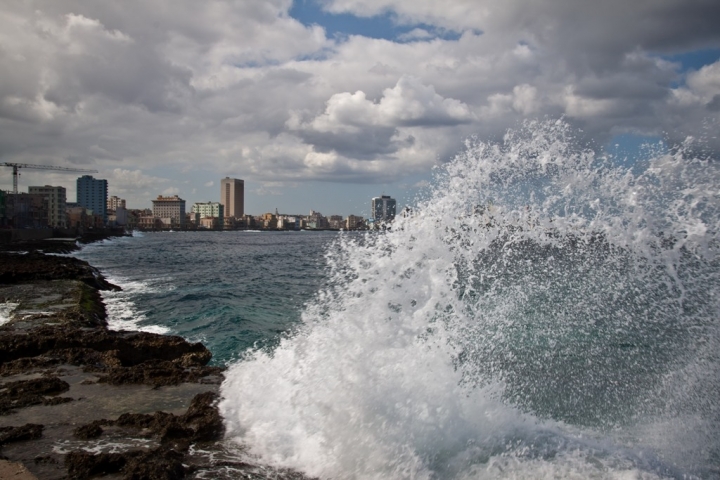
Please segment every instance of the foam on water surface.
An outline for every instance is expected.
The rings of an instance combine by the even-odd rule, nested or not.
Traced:
[[[494,144],[471,139],[464,150],[439,173],[432,193],[395,221],[390,232],[341,237],[326,251],[328,283],[303,310],[303,324],[273,348],[252,351],[227,371],[221,406],[229,436],[271,465],[294,468],[321,478],[685,478],[713,476],[720,462],[718,324],[720,284],[717,229],[720,209],[720,170],[710,159],[699,157],[691,143],[658,154],[645,163],[624,167],[577,144],[572,130],[561,122],[531,122]]]
[[[3,325],[11,320],[11,316],[12,312],[16,309],[19,304],[15,303],[8,302],[4,303],[0,303],[0,326]]]
[[[155,293],[169,290],[174,288],[168,279],[163,278],[151,280],[137,281],[119,277],[108,276],[107,280],[111,283],[120,286],[122,290],[118,291],[103,291],[102,295],[108,316],[108,327],[112,330],[134,330],[162,334],[170,333],[170,329],[161,325],[146,325],[147,318],[144,311],[137,304],[135,300],[139,294]]]

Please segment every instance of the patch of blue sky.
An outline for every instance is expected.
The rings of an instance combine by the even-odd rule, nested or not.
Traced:
[[[667,151],[668,147],[660,136],[652,136],[629,133],[614,135],[605,146],[604,151],[617,163],[627,163],[632,164],[646,160]],[[704,49],[672,55],[660,56],[665,60],[678,64],[680,68],[680,72],[684,74],[692,71],[696,71],[707,65],[720,61],[720,49]],[[684,80],[670,85],[673,89],[682,85]]]
[[[314,61],[320,62],[325,61],[331,58],[336,51],[334,48],[324,47],[309,54],[299,55],[294,59],[299,62]]]
[[[704,66],[712,64],[720,60],[720,48],[715,48],[711,49],[704,49],[678,54],[661,56],[665,60],[680,64],[682,73],[683,72],[698,70]]]
[[[678,88],[684,86],[685,78],[685,74],[690,72],[699,70],[703,67],[714,63],[720,61],[720,48],[712,48],[710,49],[702,49],[678,54],[668,55],[659,55],[662,59],[679,65],[679,71],[682,75],[668,85],[672,88]]]
[[[613,136],[604,147],[605,154],[610,158],[615,165],[631,166],[638,165],[667,151],[667,146],[661,137],[657,136],[643,135],[631,133],[624,133]]]
[[[438,38],[449,40],[457,40],[460,36],[459,32],[447,30],[424,24],[404,24],[399,22],[395,14],[388,12],[370,17],[360,17],[348,13],[336,14],[324,11],[316,1],[310,0],[295,0],[288,14],[306,26],[318,25],[324,28],[328,37],[342,39],[354,35],[400,42],[421,41],[427,41]]]

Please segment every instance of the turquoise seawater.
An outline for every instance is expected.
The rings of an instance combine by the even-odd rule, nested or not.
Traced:
[[[302,307],[322,286],[325,261],[324,257],[328,244],[340,234],[333,232],[239,232],[180,232],[144,233],[131,237],[122,237],[88,245],[74,255],[99,268],[109,280],[123,288],[122,292],[106,292],[105,299],[110,316],[110,327],[117,329],[137,329],[180,335],[192,341],[201,341],[213,352],[213,364],[226,364],[249,348],[275,345],[281,334],[292,329],[299,320]]]

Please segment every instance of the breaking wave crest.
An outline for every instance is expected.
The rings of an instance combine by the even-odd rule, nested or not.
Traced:
[[[571,477],[618,478],[710,477],[720,474],[720,375],[718,327],[720,273],[718,241],[720,168],[711,160],[698,155],[690,142],[627,167],[578,145],[572,129],[562,121],[529,122],[494,143],[473,139],[437,176],[432,193],[395,221],[390,231],[362,236],[341,235],[326,254],[329,283],[303,310],[303,324],[273,349],[252,351],[228,370],[220,406],[228,426],[228,437],[246,445],[251,453],[269,464],[293,468],[321,478],[545,478]]]

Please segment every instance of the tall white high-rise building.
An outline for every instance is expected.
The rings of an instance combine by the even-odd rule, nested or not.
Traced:
[[[91,176],[85,175],[77,179],[77,203],[84,208],[92,210],[93,214],[101,216],[104,222],[107,222],[107,209],[108,187],[107,180],[101,179],[95,179]]]
[[[244,215],[244,180],[227,177],[221,180],[220,202],[224,208],[224,215],[227,217],[242,218]]]

